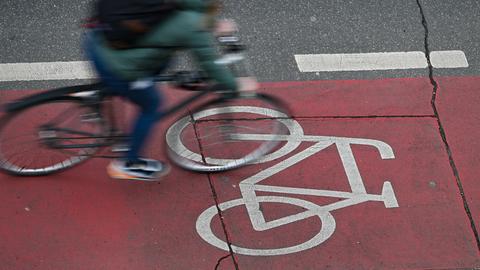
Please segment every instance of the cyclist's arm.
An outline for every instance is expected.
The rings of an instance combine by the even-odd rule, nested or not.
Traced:
[[[207,74],[211,78],[218,83],[223,87],[230,90],[237,90],[238,87],[236,81],[235,77],[229,69],[228,67],[221,64],[216,61],[219,57],[214,48],[213,41],[214,38],[210,31],[206,31],[196,30],[189,39],[189,46],[196,60],[200,66]]]
[[[216,62],[219,57],[214,48],[214,37],[210,31],[215,21],[214,17],[218,8],[218,0],[175,0],[180,8],[192,10],[195,10],[202,13],[207,12],[202,17],[200,24],[199,24],[198,20],[191,25],[192,33],[189,33],[186,42],[191,50],[194,57],[202,69],[206,72],[208,76],[220,85],[220,87],[232,90],[237,90],[238,86],[237,85],[236,79],[230,70],[225,66]]]

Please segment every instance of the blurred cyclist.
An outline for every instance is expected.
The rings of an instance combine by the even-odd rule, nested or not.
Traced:
[[[139,155],[156,120],[158,109],[162,101],[153,78],[168,67],[169,60],[178,49],[185,49],[191,51],[200,68],[202,68],[212,80],[225,89],[237,90],[237,81],[228,68],[215,62],[217,55],[214,48],[214,36],[212,32],[216,30],[222,32],[235,31],[235,25],[230,21],[215,21],[214,16],[218,9],[218,2],[213,0],[100,0],[97,5],[97,12],[100,12],[99,21],[99,27],[87,34],[85,42],[87,55],[92,61],[101,79],[111,90],[116,95],[123,96],[141,108],[140,112],[132,130],[129,145],[129,150],[124,158],[112,161],[107,168],[107,172],[111,177],[119,179],[144,180],[153,180],[168,173],[169,165],[164,162],[142,158]],[[121,21],[110,22],[108,18],[102,21],[102,12],[110,17],[113,9],[120,9]],[[157,21],[151,19],[155,9],[155,4],[160,7]],[[167,1],[169,5],[165,8],[160,5]],[[149,15],[150,21],[142,20]],[[119,27],[120,23],[124,28]]]

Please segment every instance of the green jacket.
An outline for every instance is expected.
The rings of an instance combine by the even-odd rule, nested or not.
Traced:
[[[212,79],[230,89],[235,90],[237,89],[235,78],[228,68],[220,64],[214,63],[218,58],[214,45],[214,37],[207,27],[207,16],[204,12],[207,1],[199,0],[177,0],[180,4],[182,8],[143,37],[138,42],[138,47],[167,47],[165,48],[146,48],[119,50],[109,47],[106,41],[99,35],[97,35],[96,50],[112,72],[118,75],[122,78],[131,81],[155,75],[156,71],[173,56],[178,49],[184,49],[190,51],[200,68],[204,70]]]

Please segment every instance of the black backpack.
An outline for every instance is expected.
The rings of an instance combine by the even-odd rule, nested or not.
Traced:
[[[105,37],[113,47],[120,49],[125,49],[129,48],[142,36],[147,33],[156,25],[160,23],[175,13],[177,6],[174,1],[170,0],[98,0],[95,9],[97,19]]]

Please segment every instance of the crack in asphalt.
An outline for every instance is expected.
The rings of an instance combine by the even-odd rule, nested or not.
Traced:
[[[207,176],[212,193],[213,199],[214,199],[217,210],[224,234],[225,236],[229,251],[229,255],[221,258],[217,261],[217,265],[215,266],[215,270],[219,267],[221,261],[225,259],[226,258],[231,257],[235,268],[235,270],[239,270],[238,264],[235,259],[233,250],[231,245],[232,245],[227,229],[222,212],[219,206],[219,203],[217,194],[214,187],[212,179],[210,174],[207,174]],[[204,156],[202,152],[202,157]]]
[[[439,85],[434,76],[434,68],[431,62],[429,43],[429,32],[428,25],[421,0],[416,0],[422,19],[422,24],[425,32],[424,39],[425,55],[428,66],[429,78],[433,91],[432,90],[431,104],[434,114],[432,115],[401,115],[383,116],[377,115],[355,116],[333,116],[311,117],[293,117],[290,119],[337,119],[341,118],[348,119],[375,118],[408,118],[412,117],[421,118],[436,118],[442,140],[445,146],[446,151],[449,158],[449,162],[456,180],[456,183],[463,202],[464,208],[467,216],[477,244],[477,247],[480,251],[480,241],[479,234],[469,207],[457,167],[454,160],[450,145],[449,145],[444,127],[439,114],[436,103]],[[219,269],[222,261],[231,257],[236,270],[240,270],[234,255],[231,242],[224,219],[222,212],[220,208],[217,194],[210,174],[207,174],[207,176],[212,194],[217,210],[229,250],[229,254],[219,258],[215,266],[215,270]],[[195,135],[198,141],[202,158],[205,159],[204,154],[202,149],[200,137],[196,128],[196,124],[194,124]],[[250,119],[248,120],[286,119],[282,117],[278,118],[263,117],[256,119]]]
[[[214,270],[217,270],[220,265],[221,261],[231,256],[235,269],[235,270],[239,270],[238,265],[235,259],[233,250],[231,246],[231,242],[224,219],[222,212],[219,206],[219,202],[217,194],[213,183],[212,178],[210,173],[208,173],[207,176],[209,184],[218,214],[221,223],[222,229],[226,238],[227,246],[228,244],[229,254],[226,256],[222,257],[218,260]],[[192,112],[190,112],[190,115],[193,125],[194,132],[199,146],[199,150],[203,160],[206,163],[204,152],[202,147],[201,138],[197,128],[197,123],[194,121]]]
[[[381,118],[436,118],[436,116],[434,115],[367,115],[347,116],[330,116],[326,115],[328,116],[308,116],[292,117],[292,119],[306,120],[325,119],[362,119]]]
[[[216,267],[215,265],[215,270],[218,270],[222,261],[225,259],[227,259],[227,258],[232,256],[233,255],[230,254],[226,255],[220,258],[217,262]]]
[[[416,0],[417,4],[419,8],[422,19],[422,24],[424,28],[425,34],[424,38],[425,54],[427,61],[428,65],[429,75],[430,82],[433,88],[431,103],[432,108],[439,127],[439,131],[445,146],[449,159],[450,165],[453,171],[459,191],[463,201],[465,211],[469,219],[471,227],[475,237],[478,249],[480,250],[480,241],[478,232],[466,198],[464,190],[459,174],[457,167],[455,163],[451,149],[447,139],[445,130],[443,125],[436,105],[437,95],[439,85],[434,76],[434,69],[431,63],[429,43],[429,32],[428,25],[422,4],[420,0]]]

